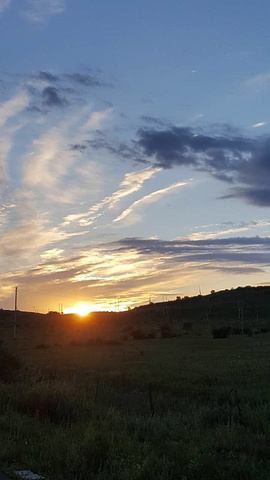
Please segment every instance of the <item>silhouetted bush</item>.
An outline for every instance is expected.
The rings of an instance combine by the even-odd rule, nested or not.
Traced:
[[[263,327],[260,329],[260,333],[269,333],[269,328],[265,327]]]
[[[117,346],[122,345],[122,342],[118,340],[114,339],[110,339],[110,340],[105,341],[105,345],[112,345]]]
[[[214,339],[218,339],[227,338],[230,334],[230,328],[226,327],[220,327],[222,328],[217,328],[212,330],[212,334]]]
[[[69,346],[76,346],[74,347],[79,346],[85,346],[85,342],[82,341],[72,340],[69,342]]]
[[[191,322],[187,322],[183,324],[183,330],[186,331],[190,331],[192,328],[193,324]]]
[[[50,348],[50,345],[48,344],[40,343],[42,344],[37,344],[36,347],[36,349],[46,349]]]
[[[237,327],[233,327],[231,333],[234,335],[241,335],[242,331],[242,329]]]
[[[165,323],[160,326],[160,334],[162,338],[171,338],[176,336],[172,329],[172,328],[169,324]]]
[[[16,380],[17,371],[18,371],[21,366],[21,363],[18,358],[7,352],[4,349],[0,348],[0,381],[5,382],[12,382]]]
[[[135,339],[144,339],[148,338],[146,333],[139,329],[134,329],[130,331],[130,335]]]

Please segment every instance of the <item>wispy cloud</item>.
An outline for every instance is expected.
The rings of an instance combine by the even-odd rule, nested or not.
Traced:
[[[98,180],[96,176],[98,168],[93,161],[89,161],[83,154],[83,151],[71,149],[70,142],[74,143],[75,139],[79,142],[83,141],[86,136],[90,136],[92,131],[99,125],[108,118],[110,114],[110,110],[98,112],[94,111],[89,113],[89,107],[83,111],[74,113],[60,123],[56,126],[48,129],[49,130],[38,138],[34,139],[30,149],[24,159],[24,168],[23,187],[29,191],[35,192],[36,195],[63,203],[67,203],[74,202],[79,195],[82,196],[82,191],[86,181],[88,189],[91,187],[93,191],[97,190],[93,183]]]
[[[123,213],[113,220],[115,222],[121,221],[122,220],[131,214],[136,210],[148,204],[156,202],[165,195],[181,187],[185,186],[190,182],[179,182],[170,186],[153,192],[149,194],[134,202],[132,205],[122,212]]]
[[[11,0],[0,0],[0,13],[4,11],[11,3]]]
[[[65,0],[26,0],[26,8],[24,12],[24,15],[27,20],[33,23],[41,23],[45,21],[50,17],[59,14],[63,13],[65,9]]]
[[[268,121],[266,122],[260,122],[252,125],[252,128],[257,128],[265,126],[270,124],[270,122]]]
[[[91,224],[100,216],[100,212],[105,206],[109,210],[114,208],[122,199],[136,192],[141,189],[145,181],[150,179],[158,172],[162,171],[162,168],[156,167],[146,167],[148,168],[138,171],[130,172],[126,174],[124,180],[120,183],[120,188],[111,195],[106,197],[100,202],[91,207],[88,211],[84,213],[70,214],[65,218],[64,225],[68,225],[72,222],[77,222],[81,225],[86,226]]]
[[[27,106],[29,102],[29,98],[25,91],[21,91],[14,96],[14,97],[7,101],[0,104],[0,127],[4,126],[8,121],[10,119],[15,116],[27,107]]]
[[[270,72],[266,72],[264,73],[258,74],[251,77],[245,81],[244,86],[247,89],[255,92],[255,93],[270,87]]]
[[[231,222],[225,222],[231,228],[224,228],[225,224],[216,224],[217,229],[214,231],[198,231],[188,236],[189,240],[201,240],[214,239],[220,237],[229,236],[227,235],[237,234],[245,232],[252,232],[254,235],[254,229],[262,229],[266,227],[270,227],[270,223],[263,220],[254,220],[250,222],[243,222],[237,225],[236,225]],[[196,229],[200,230],[200,227],[196,227]],[[211,228],[214,225],[210,225]]]
[[[63,252],[60,242],[49,244],[41,257],[41,261],[34,266],[2,277],[0,285],[7,288],[9,283],[16,281],[22,291],[26,286],[28,292],[35,288],[37,292],[42,292],[52,297],[56,294],[59,299],[63,295],[67,302],[87,296],[95,303],[107,303],[119,296],[134,305],[148,300],[149,294],[153,292],[158,295],[165,291],[177,295],[190,288],[201,279],[201,285],[209,290],[216,287],[216,279],[221,278],[224,286],[226,276],[229,288],[237,283],[242,275],[245,280],[250,282],[253,274],[257,274],[256,279],[266,280],[269,269],[269,252],[270,238],[253,237],[249,238],[234,237],[236,238],[195,240],[186,239],[165,241],[157,239],[129,238],[105,244],[95,244]],[[59,232],[51,232],[51,239],[58,236]],[[19,244],[22,237],[20,236],[13,246]],[[23,234],[23,244],[27,243]],[[28,244],[32,238],[28,238]]]

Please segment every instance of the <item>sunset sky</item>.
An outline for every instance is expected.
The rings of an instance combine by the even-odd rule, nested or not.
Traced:
[[[0,78],[0,179],[1,193],[0,216],[0,308],[13,308],[14,287],[18,286],[19,310],[57,311],[61,302],[65,311],[77,304],[89,304],[95,309],[122,309],[149,302],[174,298],[244,285],[270,284],[270,67],[269,0],[204,0],[0,0],[1,71]]]

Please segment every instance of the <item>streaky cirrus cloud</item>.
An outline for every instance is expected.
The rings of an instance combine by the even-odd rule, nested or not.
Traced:
[[[270,71],[263,73],[255,75],[251,77],[244,82],[244,88],[245,88],[252,91],[256,93],[266,89],[270,87]]]
[[[0,127],[3,127],[8,121],[10,119],[16,116],[17,115],[27,107],[29,103],[29,97],[26,92],[21,90],[16,94],[9,100],[0,104]]]
[[[0,13],[2,12],[10,5],[11,1],[12,0],[0,0]]]
[[[162,171],[162,168],[156,167],[146,167],[148,168],[139,171],[135,171],[125,174],[124,180],[120,184],[119,189],[115,191],[112,195],[106,197],[98,203],[92,206],[87,212],[71,214],[65,217],[64,221],[64,225],[68,225],[73,222],[78,222],[82,226],[87,226],[91,224],[101,215],[100,211],[106,207],[109,210],[114,208],[121,200],[130,195],[136,192],[141,189],[145,181],[150,179],[158,172]]]
[[[91,132],[111,115],[111,109],[106,109],[103,111],[91,111],[88,106],[82,110],[76,111],[56,125],[51,127],[44,133],[40,136],[34,139],[28,151],[23,160],[23,189],[28,192],[44,199],[56,201],[60,203],[72,203],[83,194],[83,187],[87,181],[89,190],[90,184],[94,192],[94,181],[99,167],[94,162],[84,157],[83,152],[70,149],[70,142],[81,141],[86,137],[91,136]]]
[[[33,23],[41,23],[47,20],[49,17],[63,13],[65,9],[65,0],[26,0],[26,7],[22,15],[29,21]]]
[[[176,295],[185,291],[197,282],[199,277],[208,284],[208,289],[215,287],[216,278],[223,278],[226,273],[229,286],[238,282],[239,276],[243,276],[246,281],[252,281],[252,275],[257,274],[264,281],[269,273],[269,255],[270,237],[232,237],[223,239],[208,239],[195,241],[186,238],[175,240],[167,240],[140,238],[125,238],[114,242],[98,244],[91,243],[83,248],[79,247],[65,250],[59,242],[50,243],[39,263],[32,267],[5,275],[1,280],[0,284],[7,288],[10,282],[16,282],[22,290],[27,287],[28,292],[35,288],[40,288],[44,294],[71,297],[90,297],[92,302],[108,302],[118,296],[131,300],[131,304],[135,305],[145,301],[145,291],[148,296],[152,292],[159,294],[167,290]]]
[[[157,190],[143,197],[136,201],[121,213],[118,217],[113,220],[113,222],[118,222],[122,220],[128,216],[132,214],[137,210],[148,204],[153,203],[158,201],[164,196],[180,188],[181,187],[186,186],[191,181],[187,182],[185,182],[181,181],[183,182],[178,182],[162,189]],[[137,221],[138,217],[134,220]]]
[[[202,231],[203,225],[201,228],[200,226],[196,227],[197,232],[191,234],[187,237],[191,240],[195,240],[212,239],[217,238],[221,236],[227,236],[233,234],[252,231],[255,229],[261,229],[270,226],[270,223],[263,220],[254,220],[249,222],[240,222],[239,224],[235,224],[232,222],[224,222],[221,224],[216,224],[217,229],[213,231]],[[210,226],[205,226],[205,228],[212,227],[215,225],[208,225]],[[223,228],[226,226],[228,228]]]
[[[268,122],[259,122],[255,124],[252,125],[252,128],[259,128],[270,124],[270,122],[266,121]]]

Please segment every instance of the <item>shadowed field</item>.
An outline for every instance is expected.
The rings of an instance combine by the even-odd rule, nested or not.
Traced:
[[[120,321],[110,332],[109,340],[99,340],[103,327],[82,323],[74,325],[73,335],[47,324],[42,327],[20,326],[16,340],[12,340],[12,329],[8,324],[0,329],[5,351],[18,357],[22,366],[13,365],[8,354],[4,362],[10,374],[0,385],[0,464],[9,472],[17,468],[26,468],[52,479],[95,479],[99,480],[176,479],[189,480],[198,479],[268,479],[270,474],[269,444],[270,434],[270,335],[238,336],[215,340],[211,337],[186,335],[181,337],[119,340],[123,325]]]

